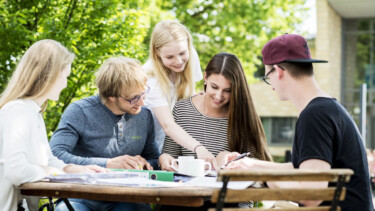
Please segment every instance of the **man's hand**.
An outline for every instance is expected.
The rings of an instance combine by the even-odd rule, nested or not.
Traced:
[[[229,164],[224,168],[227,169],[254,169],[261,168],[259,164],[257,163],[261,163],[265,161],[260,161],[253,158],[250,158],[246,157],[239,160],[233,162]],[[230,161],[237,157],[237,156],[233,157],[230,157],[229,161]]]
[[[176,171],[171,167],[171,163],[174,158],[170,155],[166,153],[163,153],[159,158],[159,163],[162,170],[172,171]]]
[[[127,169],[131,169],[142,170],[146,168],[148,170],[153,170],[153,167],[142,157],[138,155],[136,156],[122,155],[124,156],[119,156],[108,160],[107,163],[107,168]]]
[[[221,167],[225,165],[229,162],[234,159],[238,156],[241,155],[237,152],[233,152],[224,151],[220,152],[216,157],[216,160],[220,168]]]
[[[214,168],[211,170],[218,170],[221,168],[218,165],[218,164],[214,155],[210,152],[203,146],[199,146],[201,147],[197,147],[195,151],[197,155],[198,159],[203,159],[207,162],[211,163],[212,168]]]

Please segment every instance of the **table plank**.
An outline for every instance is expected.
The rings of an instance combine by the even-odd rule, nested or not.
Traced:
[[[215,189],[211,188],[197,187],[183,187],[161,188],[128,187],[99,185],[93,185],[66,183],[38,182],[26,183],[18,187],[23,195],[42,196],[46,196],[64,198],[78,198],[94,200],[116,201],[137,202],[151,203],[160,204],[182,206],[189,206],[198,207],[203,205],[203,198],[206,197],[211,196]]]

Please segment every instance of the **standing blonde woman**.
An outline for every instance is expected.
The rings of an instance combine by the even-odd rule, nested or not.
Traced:
[[[159,147],[159,152],[162,149],[165,136],[166,134],[177,143],[187,149],[196,153],[198,157],[214,162],[216,167],[215,157],[202,145],[175,123],[171,112],[175,103],[179,100],[189,98],[194,92],[195,82],[202,80],[202,75],[198,55],[196,51],[193,47],[193,42],[190,33],[186,27],[176,21],[170,20],[166,20],[160,22],[155,26],[151,36],[150,49],[150,59],[143,67],[148,76],[148,84],[150,91],[145,103],[152,111],[154,117],[156,141]]]
[[[45,126],[42,114],[46,107],[48,99],[55,101],[59,99],[59,94],[67,85],[67,77],[69,76],[74,55],[59,43],[52,40],[41,40],[32,45],[25,53],[12,76],[5,91],[1,94],[0,101],[0,198],[1,210],[17,210],[17,202],[21,199],[19,192],[15,187],[23,183],[36,181],[42,179],[49,174],[67,172],[71,173],[104,171],[104,169],[97,166],[89,166],[67,165],[63,162],[52,155],[48,142]]]

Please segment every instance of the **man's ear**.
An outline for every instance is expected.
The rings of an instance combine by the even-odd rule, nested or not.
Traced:
[[[112,102],[113,102],[117,99],[114,97],[108,97],[108,100]]]
[[[280,79],[284,77],[285,72],[286,71],[282,69],[277,65],[272,66],[274,67],[278,75],[278,79]]]

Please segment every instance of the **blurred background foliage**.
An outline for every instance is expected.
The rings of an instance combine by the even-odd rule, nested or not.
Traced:
[[[135,58],[143,63],[148,59],[150,34],[154,25],[161,20],[170,19],[176,19],[188,27],[192,33],[195,46],[199,54],[203,71],[210,58],[217,53],[225,51],[236,54],[242,62],[249,82],[253,83],[260,79],[255,76],[261,76],[264,72],[261,60],[261,48],[271,37],[288,32],[294,32],[297,25],[301,23],[307,9],[304,5],[306,0],[148,0],[12,0],[0,0],[0,92],[3,91],[18,61],[28,47],[38,40],[47,38],[57,40],[77,55],[72,67],[72,72],[69,78],[68,87],[61,93],[59,102],[50,102],[47,110],[44,114],[48,135],[51,136],[58,124],[62,113],[71,102],[87,97],[96,93],[95,80],[95,72],[104,60],[112,56],[120,55]],[[202,84],[197,84],[197,90],[201,90]]]

